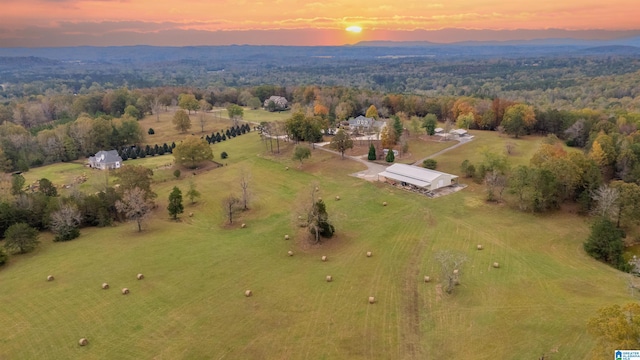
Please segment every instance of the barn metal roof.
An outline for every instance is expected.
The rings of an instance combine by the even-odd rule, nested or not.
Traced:
[[[378,174],[379,175],[399,181],[405,182],[416,186],[423,187],[430,185],[434,180],[443,175],[447,175],[457,179],[458,176],[453,175],[441,172],[420,167],[403,164],[395,164],[390,166],[384,171]]]

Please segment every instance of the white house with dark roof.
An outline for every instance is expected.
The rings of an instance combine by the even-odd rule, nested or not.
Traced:
[[[449,174],[416,166],[396,163],[390,166],[380,173],[378,175],[380,181],[384,181],[392,183],[400,183],[403,185],[411,185],[415,187],[431,191],[457,183],[458,176]]]
[[[89,157],[89,167],[103,170],[110,169],[116,169],[120,168],[123,161],[116,150],[110,150],[108,151],[100,151],[95,154],[95,156]]]
[[[381,129],[387,124],[383,121],[379,120],[375,120],[374,118],[370,118],[360,115],[355,118],[350,118],[348,121],[350,129],[354,130],[358,130],[365,133],[372,133],[377,131],[381,131]]]

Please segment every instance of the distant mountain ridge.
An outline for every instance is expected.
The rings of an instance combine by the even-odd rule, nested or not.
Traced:
[[[137,46],[123,46],[95,47],[91,46],[36,48],[0,48],[0,66],[13,67],[20,65],[37,66],[55,66],[76,64],[80,66],[86,64],[165,64],[173,62],[200,64],[223,63],[269,63],[275,66],[283,66],[290,59],[311,59],[328,62],[332,59],[375,60],[403,59],[418,57],[449,59],[461,57],[478,58],[482,57],[521,58],[544,56],[590,55],[595,56],[617,55],[632,56],[640,56],[640,36],[607,40],[586,40],[566,38],[550,38],[527,40],[489,41],[468,41],[452,43],[439,43],[427,41],[373,41],[361,42],[354,45],[332,46],[293,46],[247,45],[193,46],[178,47],[141,45]]]
[[[363,41],[357,43],[351,46],[378,47],[416,47],[439,46],[511,46],[515,45],[520,46],[525,46],[529,45],[536,46],[572,46],[587,47],[610,46],[627,46],[640,47],[640,36],[634,37],[606,40],[589,40],[569,38],[545,38],[526,40],[512,40],[498,41],[494,40],[488,41],[465,41],[446,43],[440,43],[429,41]]]

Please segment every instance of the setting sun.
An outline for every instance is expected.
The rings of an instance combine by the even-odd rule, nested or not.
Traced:
[[[355,33],[359,33],[363,30],[362,29],[360,26],[350,26],[345,29],[345,30],[349,32]]]

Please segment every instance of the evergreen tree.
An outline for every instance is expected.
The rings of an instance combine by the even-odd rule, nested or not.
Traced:
[[[326,206],[323,200],[317,200],[313,205],[311,210],[308,215],[308,220],[310,233],[314,236],[316,243],[320,241],[320,237],[330,238],[334,235],[335,229],[333,225],[329,222],[329,218],[328,214],[326,210]]]
[[[399,117],[400,116],[394,116],[393,128],[395,132],[396,136],[396,143],[402,135],[403,135],[404,131],[403,125]]]
[[[369,148],[368,159],[368,160],[373,161],[377,159],[375,146],[371,143]]]
[[[623,270],[626,268],[623,257],[624,247],[623,239],[624,233],[621,229],[617,228],[614,223],[605,218],[600,218],[591,226],[591,234],[584,244],[584,248],[587,253],[596,259],[607,263],[619,269]]]
[[[393,151],[393,149],[389,149],[385,159],[386,162],[391,163],[395,161],[395,155]]]
[[[182,202],[182,195],[181,191],[178,187],[174,187],[172,191],[169,196],[169,204],[167,208],[171,217],[175,220],[177,220],[177,215],[183,213],[184,209]]]

